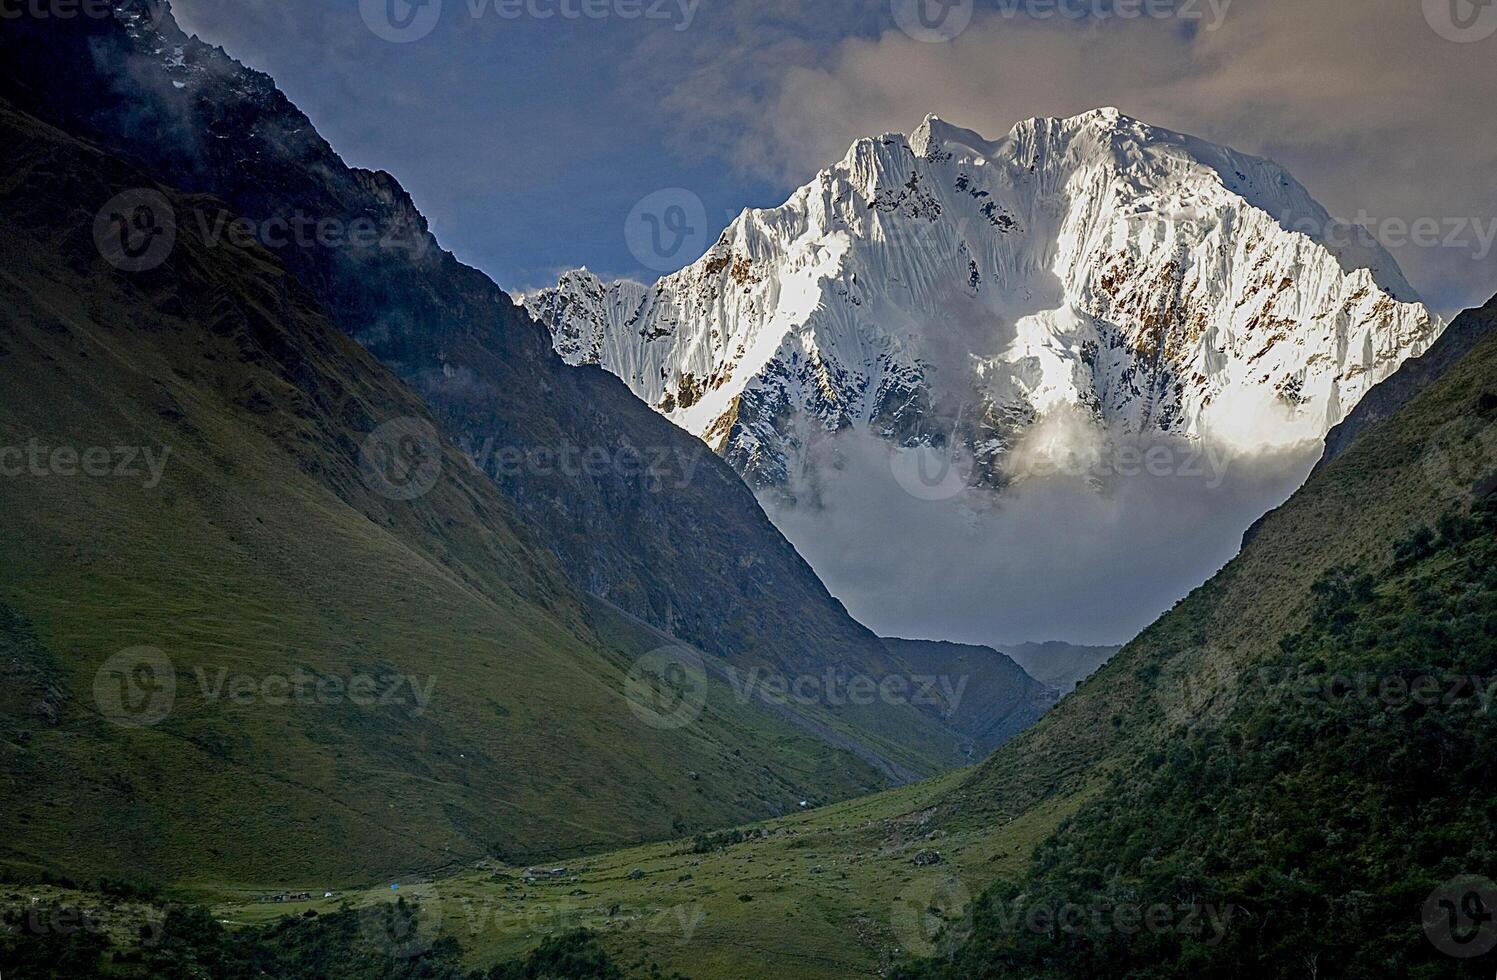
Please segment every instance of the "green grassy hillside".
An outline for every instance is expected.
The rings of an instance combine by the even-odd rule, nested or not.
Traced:
[[[309,889],[502,856],[516,860],[679,835],[783,812],[808,796],[841,798],[887,785],[874,767],[715,685],[701,718],[680,731],[648,724],[626,698],[634,652],[603,640],[552,556],[519,526],[499,492],[447,444],[429,443],[438,474],[424,496],[400,500],[370,467],[381,444],[366,439],[391,419],[427,420],[425,408],[397,379],[320,316],[317,305],[266,251],[206,241],[194,222],[182,222],[167,263],[131,276],[107,266],[94,244],[94,212],[119,191],[154,186],[141,174],[25,116],[0,108],[6,166],[0,180],[0,417],[0,510],[0,809],[8,822],[0,862],[6,876],[133,874],[183,884],[261,883]],[[220,204],[163,190],[179,213]]]
[[[1102,793],[1042,845],[1027,872],[997,886],[975,907],[972,938],[950,959],[901,974],[911,978],[1024,977],[1486,977],[1497,962],[1494,892],[1460,884],[1497,869],[1497,781],[1490,749],[1497,741],[1497,717],[1489,710],[1497,687],[1497,496],[1486,496],[1472,508],[1460,507],[1388,548],[1388,561],[1332,569],[1313,585],[1309,623],[1280,639],[1278,651],[1212,688],[1219,710],[1151,747],[1135,749]],[[1074,929],[1029,916],[1069,908],[1089,910]],[[1138,927],[1148,910],[1162,910],[1157,927]],[[1458,903],[1442,911],[1441,896]]]

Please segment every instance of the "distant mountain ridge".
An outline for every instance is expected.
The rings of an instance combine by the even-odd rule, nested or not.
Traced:
[[[1070,692],[1083,680],[1090,676],[1120,650],[1122,646],[1082,646],[1056,641],[1003,646],[1002,650],[1034,678],[1064,694]]]

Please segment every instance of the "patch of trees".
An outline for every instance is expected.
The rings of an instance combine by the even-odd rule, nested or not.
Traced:
[[[1233,705],[1220,721],[1200,717],[1139,750],[1099,801],[1082,809],[1042,845],[1022,880],[1000,884],[981,897],[961,932],[968,939],[942,958],[909,964],[895,975],[903,980],[987,977],[1202,980],[1242,978],[1491,977],[1497,951],[1463,959],[1446,955],[1426,932],[1423,911],[1442,884],[1497,869],[1497,706],[1490,703],[1497,680],[1497,496],[1453,514],[1393,545],[1390,566],[1335,569],[1314,586],[1311,621],[1262,664],[1242,665],[1225,690]],[[1231,910],[1222,929],[1212,927],[1211,911]],[[1151,909],[1175,910],[1148,922]]]

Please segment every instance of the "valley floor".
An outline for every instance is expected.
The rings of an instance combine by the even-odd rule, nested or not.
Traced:
[[[698,980],[771,976],[784,980],[878,976],[903,958],[933,954],[939,944],[962,939],[968,902],[996,880],[1018,876],[1035,848],[1080,801],[1074,798],[1043,807],[1003,827],[930,832],[927,827],[935,801],[968,775],[958,771],[923,783],[734,831],[606,853],[532,870],[489,862],[452,877],[294,903],[269,901],[263,892],[226,897],[215,906],[215,916],[234,925],[260,925],[311,909],[326,913],[345,905],[370,909],[401,896],[422,906],[421,934],[390,937],[393,955],[418,955],[440,936],[457,939],[476,968],[521,956],[549,937],[581,926],[599,934],[602,944],[632,974],[646,972],[652,963]],[[311,887],[299,884],[284,889],[294,895]]]

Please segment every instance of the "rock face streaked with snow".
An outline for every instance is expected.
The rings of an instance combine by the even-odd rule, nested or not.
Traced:
[[[996,143],[931,116],[914,134],[865,139],[778,209],[744,211],[701,260],[649,287],[632,282],[603,283],[585,269],[526,299],[569,363],[598,363],[623,379],[645,402],[709,443],[759,489],[801,485],[820,434],[862,429],[887,441],[891,449],[948,445],[972,463],[974,482],[999,487],[1014,476],[1010,456],[1027,428],[1054,412],[1080,413],[1112,436],[1205,438],[1238,452],[1319,440],[1376,384],[1435,341],[1443,325],[1424,308],[1388,253],[1339,227],[1296,180],[1275,164],[1100,109],[1071,119],[1029,119]]]

